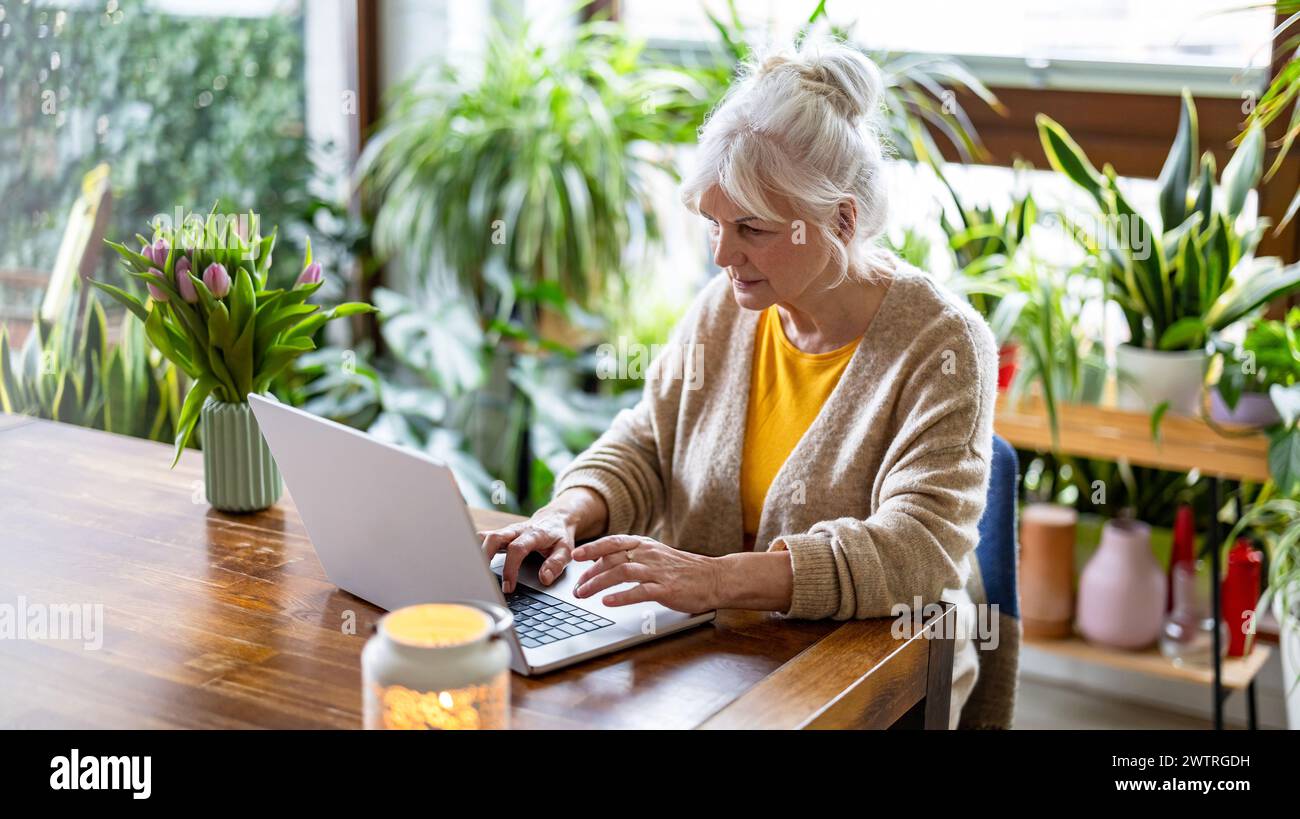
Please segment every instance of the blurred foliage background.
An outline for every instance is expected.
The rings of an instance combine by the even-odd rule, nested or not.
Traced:
[[[339,287],[326,296],[334,300],[382,262],[403,270],[372,294],[383,315],[366,335],[332,335],[273,388],[283,399],[449,462],[471,502],[527,512],[546,501],[555,475],[637,397],[640,381],[598,377],[597,345],[615,338],[647,346],[664,340],[684,305],[656,297],[639,266],[658,246],[682,154],[759,36],[742,24],[734,3],[713,4],[709,48],[690,56],[652,49],[621,26],[597,19],[579,23],[558,43],[532,37],[527,22],[507,19],[488,34],[483,72],[435,61],[392,88],[356,173],[364,209],[318,193],[347,186],[324,170],[333,146],[313,144],[306,132],[305,26],[301,2],[281,3],[264,16],[184,16],[154,11],[145,0],[86,3],[3,2],[0,109],[0,268],[49,269],[82,174],[101,161],[110,164],[114,203],[107,236],[128,242],[151,216],[177,207],[257,213],[281,230],[277,261],[294,265],[307,238]],[[985,314],[1021,361],[1014,390],[1048,389],[1051,400],[1095,400],[1099,350],[1081,331],[1082,300],[1067,283],[1095,277],[1095,266],[1057,270],[1029,247],[1045,207],[1021,193],[1006,210],[963,200],[947,181],[938,146],[946,141],[967,162],[979,162],[985,151],[960,102],[1000,109],[1000,102],[958,60],[872,52],[886,81],[883,128],[899,160],[932,169],[952,200],[943,202],[941,239],[907,225],[894,249],[921,267],[943,258],[956,273],[950,282]],[[126,337],[92,300],[80,313],[38,327],[21,348],[0,340],[9,386],[0,378],[0,407],[168,440],[172,396],[186,385],[141,338]],[[1091,509],[1091,490],[1099,480],[1107,487],[1107,508],[1139,509],[1154,524],[1171,522],[1176,504],[1204,493],[1198,478],[1026,453],[1026,494]],[[824,3],[809,2],[807,27],[851,35],[853,23],[827,20]],[[298,273],[277,263],[271,274],[280,284]],[[138,407],[145,418],[127,424],[122,407]],[[6,292],[0,277],[0,306],[28,296]],[[700,278],[711,269],[701,244]],[[114,278],[106,254],[99,276]]]
[[[0,212],[0,266],[46,268],[54,257],[66,214],[82,175],[101,161],[111,164],[114,205],[108,236],[130,238],[156,214],[181,206],[205,211],[218,202],[223,211],[242,212],[253,202],[267,224],[290,224],[308,208],[308,183],[313,173],[312,152],[304,131],[303,39],[301,14],[293,12],[251,17],[192,17],[152,12],[142,0],[115,0],[107,3],[59,6],[30,2],[6,2],[4,23],[10,28],[0,52]],[[104,273],[113,272],[106,258]]]

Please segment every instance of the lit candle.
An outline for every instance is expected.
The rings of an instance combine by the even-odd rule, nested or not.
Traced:
[[[420,604],[393,611],[380,620],[376,634],[369,640],[362,653],[364,724],[367,729],[499,729],[508,727],[510,646],[503,637],[512,624],[512,614],[499,605],[482,603]]]

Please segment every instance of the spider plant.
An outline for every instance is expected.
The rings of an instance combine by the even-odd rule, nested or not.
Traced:
[[[1283,164],[1300,132],[1300,107],[1293,104],[1300,93],[1300,33],[1293,33],[1276,45],[1276,50],[1290,55],[1271,80],[1269,86],[1248,114],[1242,133],[1238,135],[1235,142],[1245,141],[1252,129],[1265,129],[1291,108],[1289,120],[1276,156],[1264,177],[1265,184],[1271,180]],[[1290,15],[1273,32],[1274,39],[1295,27],[1300,20],[1300,0],[1277,0],[1274,13]],[[1300,207],[1300,189],[1293,196],[1278,226],[1279,230],[1289,222]]]
[[[1235,542],[1238,536],[1248,533],[1255,535],[1263,544],[1268,557],[1268,585],[1256,611],[1266,610],[1275,599],[1285,638],[1288,630],[1293,632],[1300,628],[1300,574],[1300,502],[1293,497],[1271,496],[1270,488],[1267,484],[1255,502],[1246,509],[1223,543],[1224,547]],[[1288,682],[1288,696],[1300,682],[1299,677]],[[1295,644],[1291,641],[1283,639],[1282,650],[1287,651]],[[1290,664],[1296,668],[1299,658],[1290,658]]]

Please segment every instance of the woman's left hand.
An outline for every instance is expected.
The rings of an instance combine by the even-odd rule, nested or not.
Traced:
[[[575,561],[596,560],[579,579],[574,593],[581,598],[589,597],[609,587],[628,582],[638,583],[633,588],[607,595],[601,601],[607,606],[617,606],[653,601],[677,611],[695,613],[717,608],[720,597],[721,567],[718,559],[682,551],[647,537],[624,535],[611,535],[594,540],[575,549],[572,556]]]

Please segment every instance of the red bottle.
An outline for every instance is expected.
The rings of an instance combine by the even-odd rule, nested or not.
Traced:
[[[1185,562],[1195,568],[1195,533],[1193,507],[1184,503],[1177,510],[1172,540],[1172,547],[1167,576],[1167,596],[1165,612],[1170,612],[1173,608],[1174,568],[1180,563]]]
[[[1252,547],[1247,538],[1241,537],[1229,552],[1227,574],[1222,584],[1222,615],[1229,635],[1228,657],[1240,657],[1246,654],[1246,630],[1253,624],[1247,614],[1254,612],[1260,595],[1260,585],[1262,565],[1262,553]]]

